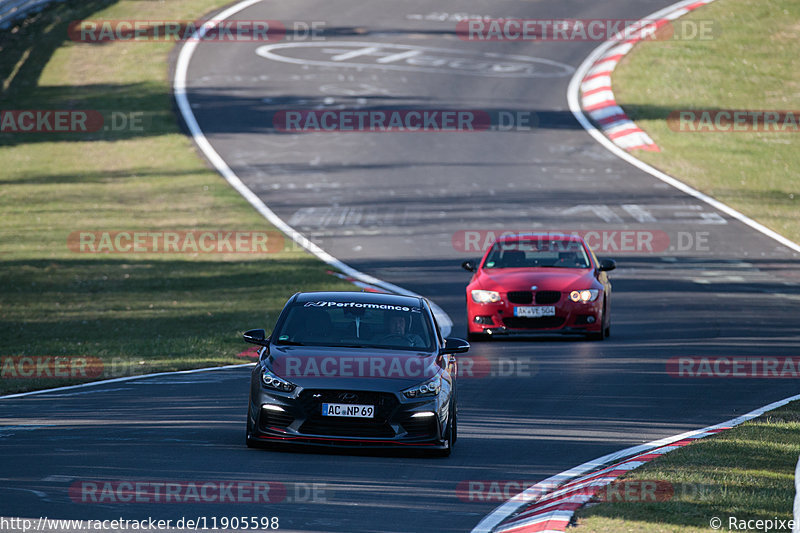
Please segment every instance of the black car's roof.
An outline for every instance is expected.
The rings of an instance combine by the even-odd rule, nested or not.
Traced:
[[[296,294],[296,302],[321,301],[367,303],[398,305],[412,307],[421,307],[421,299],[417,297],[413,297],[382,293],[347,291],[340,292],[308,292]]]

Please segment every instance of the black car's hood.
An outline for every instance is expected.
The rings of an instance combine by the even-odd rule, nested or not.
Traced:
[[[366,348],[340,348],[305,346],[282,346],[270,345],[270,357],[264,363],[278,376],[304,388],[348,389],[353,390],[372,390],[390,392],[397,392],[434,377],[440,370],[437,362],[437,354],[429,352]]]

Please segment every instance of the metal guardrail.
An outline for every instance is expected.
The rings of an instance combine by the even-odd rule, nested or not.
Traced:
[[[0,0],[0,30],[8,29],[14,22],[30,14],[38,11],[42,9],[47,5],[54,2],[62,2],[66,0]]]

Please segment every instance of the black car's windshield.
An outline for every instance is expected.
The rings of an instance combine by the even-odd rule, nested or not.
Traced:
[[[378,348],[432,351],[434,335],[431,323],[421,308],[371,303],[314,301],[297,303],[291,307],[279,330],[273,333],[272,337],[277,345],[292,345]]]
[[[585,250],[581,243],[577,241],[545,240],[523,240],[525,241],[496,242],[492,247],[484,264],[485,269],[514,268],[554,267],[563,268],[589,268],[590,263]]]

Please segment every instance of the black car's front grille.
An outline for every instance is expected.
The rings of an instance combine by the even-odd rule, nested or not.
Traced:
[[[535,300],[537,304],[544,305],[557,303],[561,297],[561,292],[557,291],[538,291],[536,293]]]
[[[396,433],[388,422],[399,403],[394,394],[368,391],[356,391],[313,389],[309,389],[302,392],[299,399],[306,416],[306,420],[300,428],[300,433],[317,435],[334,436],[379,437],[394,437]],[[322,403],[330,403],[372,405],[376,408],[373,418],[359,418],[331,417],[322,415]]]
[[[503,319],[503,322],[506,327],[512,329],[549,329],[561,327],[566,320],[562,317],[551,316],[549,317],[539,317],[535,318],[523,317],[507,317]]]
[[[294,421],[294,417],[285,413],[280,413],[268,410],[262,409],[259,419],[259,425],[263,431],[271,427],[277,427],[284,428],[290,425]]]
[[[531,291],[511,291],[507,293],[507,298],[510,303],[519,304],[529,304],[533,302],[533,295]]]

